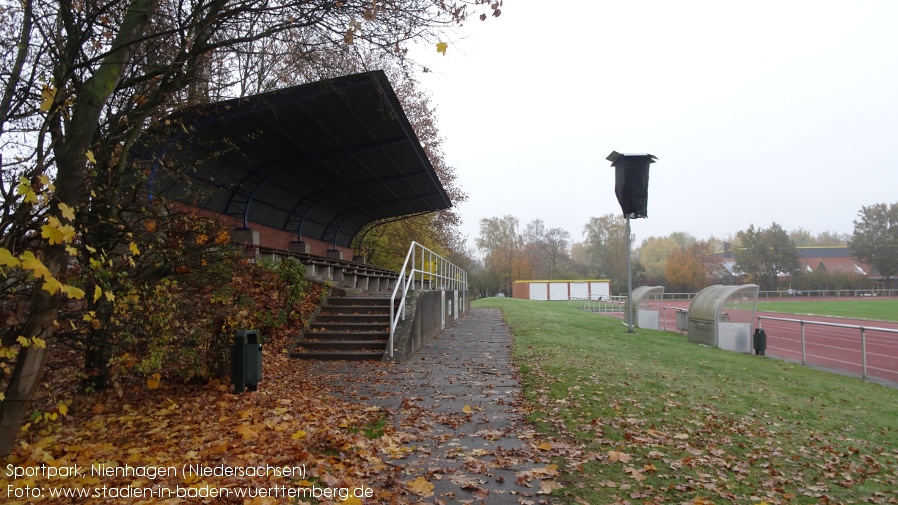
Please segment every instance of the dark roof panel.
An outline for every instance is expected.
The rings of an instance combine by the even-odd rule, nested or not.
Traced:
[[[347,247],[360,229],[372,221],[446,209],[452,205],[383,71],[372,71],[189,109],[170,116],[167,130],[154,133],[135,154],[141,158],[159,160],[167,166],[190,176],[190,180],[152,180],[151,189],[171,198],[189,202],[217,212]],[[193,191],[199,182],[200,192]]]

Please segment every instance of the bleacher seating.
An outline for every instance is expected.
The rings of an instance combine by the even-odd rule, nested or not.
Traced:
[[[258,252],[259,259],[270,259],[274,261],[278,261],[286,257],[291,257],[296,259],[307,267],[306,278],[320,282],[329,281],[336,287],[343,289],[378,292],[392,290],[396,284],[398,277],[398,273],[362,263],[319,256],[305,253],[291,252],[281,250],[259,247]]]

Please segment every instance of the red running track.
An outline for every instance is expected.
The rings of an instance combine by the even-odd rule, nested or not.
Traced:
[[[757,311],[752,326],[753,330],[758,324],[757,316],[762,316],[761,325],[767,335],[767,355],[802,361],[802,327],[801,323],[763,319],[767,317],[807,321],[804,325],[804,363],[846,371],[860,376],[864,376],[863,347],[866,347],[866,376],[898,383],[898,323],[890,322],[801,315]],[[688,309],[689,301],[666,301],[662,302],[660,328],[669,331],[676,331],[676,309]],[[818,325],[811,322],[820,322],[865,327],[863,341],[860,329]],[[887,332],[880,329],[890,329],[897,332]]]

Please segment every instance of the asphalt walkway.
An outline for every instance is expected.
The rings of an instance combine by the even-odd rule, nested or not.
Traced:
[[[412,501],[448,504],[456,503],[525,504],[557,503],[546,494],[560,485],[554,480],[560,470],[553,463],[555,457],[571,452],[562,442],[540,438],[526,421],[517,370],[511,359],[511,337],[498,309],[473,309],[468,315],[440,333],[406,363],[311,362],[312,373],[328,380],[343,399],[376,405],[393,413],[393,420],[401,436],[401,451],[386,462],[400,469],[405,496]],[[419,476],[433,485],[433,495],[426,497],[413,491]]]

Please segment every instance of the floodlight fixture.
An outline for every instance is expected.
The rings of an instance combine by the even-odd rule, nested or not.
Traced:
[[[615,169],[615,193],[625,216],[630,219],[647,218],[647,209],[649,174],[649,165],[658,159],[653,155],[645,153],[624,154],[614,151],[606,158]]]
[[[656,156],[646,153],[620,153],[613,151],[606,158],[615,169],[615,193],[626,220],[627,268],[627,307],[631,307],[632,297],[631,242],[630,219],[647,218],[648,183],[649,179],[649,165],[657,160]],[[633,333],[632,310],[627,310],[628,333]]]

